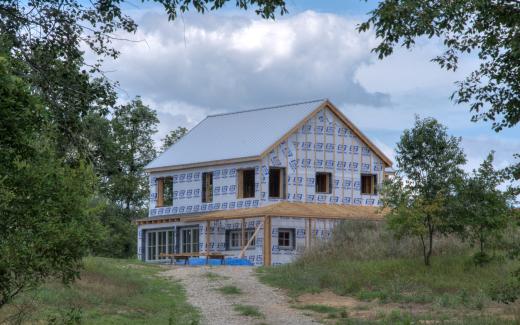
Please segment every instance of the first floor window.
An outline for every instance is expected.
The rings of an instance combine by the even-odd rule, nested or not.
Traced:
[[[377,194],[377,175],[371,174],[362,174],[361,177],[361,194],[364,194],[373,195]]]
[[[161,254],[170,254],[174,253],[174,230],[155,230],[153,231],[147,231],[146,250],[146,260],[150,261],[166,259],[166,256],[161,256]]]
[[[199,252],[199,228],[197,227],[190,227],[188,228],[181,228],[180,232],[181,252],[184,253],[194,253]]]
[[[294,229],[282,228],[281,227],[278,231],[278,245],[279,249],[294,249],[295,247],[295,238],[294,233],[295,233]]]
[[[227,240],[226,245],[229,250],[235,250],[242,249],[249,241],[253,236],[254,232],[254,229],[246,229],[244,235],[245,233],[245,239],[243,243],[242,242],[242,231],[241,229],[238,229],[234,230],[229,230],[227,233]],[[251,242],[248,248],[250,249],[255,247],[255,243],[256,239],[255,237]]]

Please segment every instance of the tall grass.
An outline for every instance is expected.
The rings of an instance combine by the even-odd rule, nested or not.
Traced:
[[[424,266],[419,243],[414,239],[396,240],[382,222],[370,222],[346,221],[336,227],[331,240],[315,246],[294,263],[276,267],[260,269],[260,279],[275,286],[288,289],[290,294],[296,296],[302,293],[329,290],[341,295],[349,295],[364,300],[378,300],[384,302],[400,302],[431,303],[443,307],[454,307],[461,306],[477,310],[482,308],[491,301],[486,294],[491,286],[509,277],[511,272],[519,264],[504,258],[495,260],[483,267],[475,266],[470,258],[472,250],[468,245],[453,237],[438,237],[435,241],[435,254],[430,267]]]
[[[320,259],[363,260],[371,260],[389,258],[411,258],[423,256],[418,238],[404,238],[400,240],[396,239],[386,228],[386,223],[381,221],[344,221],[334,228],[332,240],[325,242],[318,243],[313,249],[306,252],[301,260],[315,261]],[[468,246],[453,236],[437,236],[434,240],[434,255],[453,254],[463,254],[469,250]]]

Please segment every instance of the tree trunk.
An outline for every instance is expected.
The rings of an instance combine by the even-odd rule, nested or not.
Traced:
[[[429,257],[427,257],[426,244],[423,235],[420,235],[420,237],[423,249],[423,257],[425,265],[429,265]]]
[[[425,260],[425,264],[426,266],[430,266],[430,258],[432,254],[433,248],[433,228],[429,227],[429,245],[427,254]]]

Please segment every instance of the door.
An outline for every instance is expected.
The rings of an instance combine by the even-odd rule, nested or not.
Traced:
[[[180,229],[181,253],[195,253],[199,252],[199,227],[191,227],[189,228],[184,228]]]

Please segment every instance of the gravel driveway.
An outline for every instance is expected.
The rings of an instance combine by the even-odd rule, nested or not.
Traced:
[[[269,324],[275,325],[284,324],[292,325],[319,324],[310,317],[303,314],[301,310],[291,308],[289,300],[282,291],[265,285],[259,282],[255,275],[253,267],[231,267],[223,266],[211,267],[207,266],[196,267],[174,266],[161,274],[174,280],[180,280],[186,289],[189,303],[201,309],[203,324],[222,325]],[[247,305],[256,307],[263,316],[242,316],[234,308],[238,305]],[[241,290],[241,294],[225,294],[218,290],[225,286],[234,286]]]

